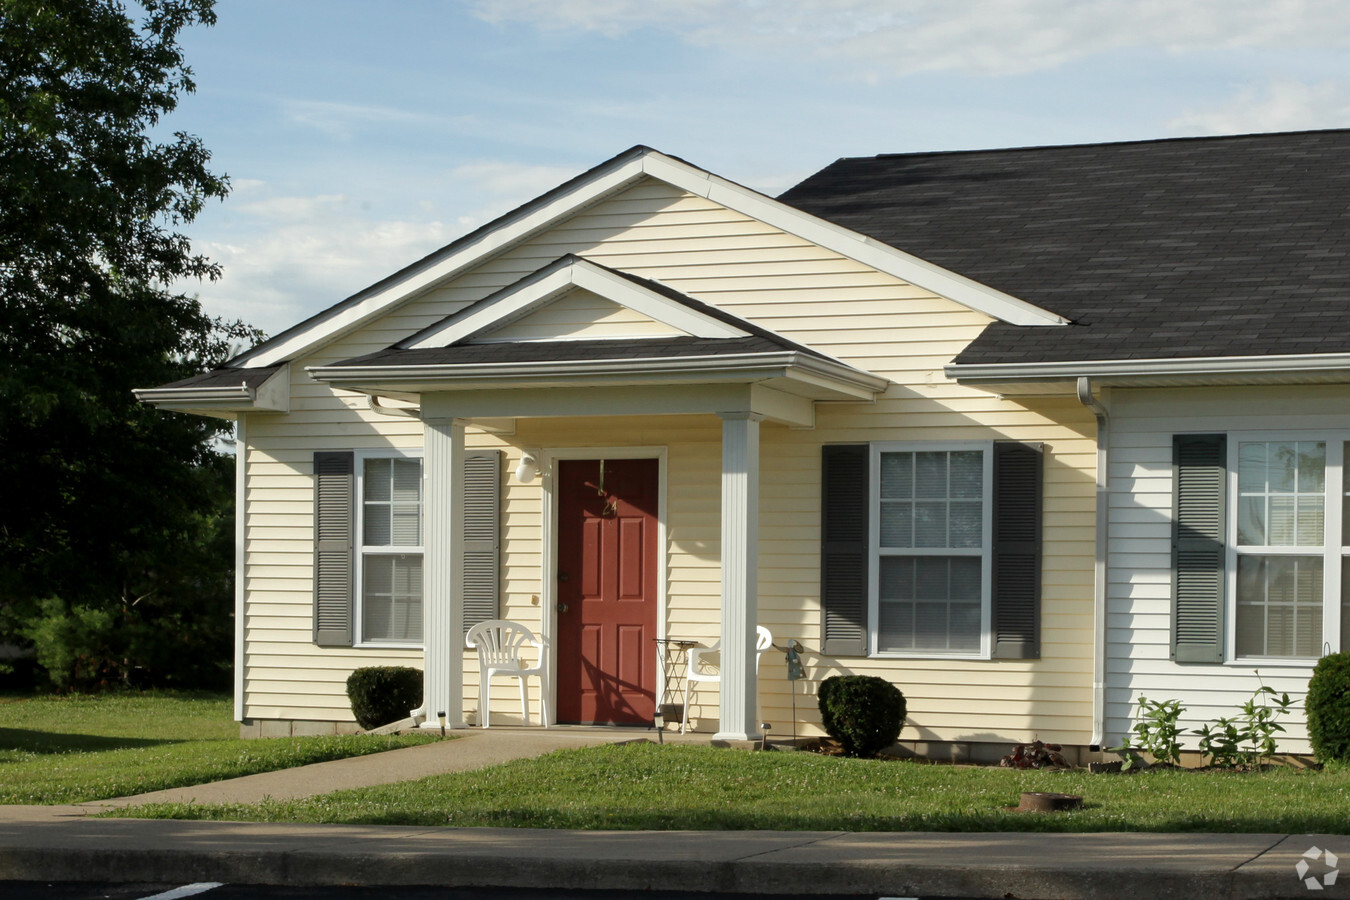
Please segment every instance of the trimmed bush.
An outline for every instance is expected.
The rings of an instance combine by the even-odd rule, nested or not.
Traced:
[[[1321,762],[1335,761],[1350,762],[1350,652],[1340,652],[1321,658],[1313,670],[1305,703],[1310,741],[1316,758]]]
[[[825,731],[842,745],[845,755],[853,757],[872,757],[893,744],[899,736],[906,714],[906,703],[902,693],[892,684],[876,676],[846,675],[827,678],[821,683],[818,694],[818,703]]]
[[[368,730],[407,718],[410,711],[422,705],[423,673],[416,668],[397,666],[357,668],[347,679],[347,693],[355,718],[362,729]]]

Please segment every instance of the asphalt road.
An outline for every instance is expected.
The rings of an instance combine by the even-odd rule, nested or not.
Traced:
[[[0,895],[6,900],[161,900],[259,900],[416,900],[755,900],[755,895],[694,893],[673,891],[535,890],[489,888],[399,887],[328,887],[306,888],[248,885],[173,884],[106,884],[79,882],[0,882]],[[761,900],[882,900],[875,895],[764,895]]]

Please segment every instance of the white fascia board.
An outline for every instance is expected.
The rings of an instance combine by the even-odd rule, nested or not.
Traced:
[[[698,378],[750,380],[789,377],[794,370],[817,377],[823,385],[834,382],[855,392],[860,389],[872,394],[879,392],[889,383],[886,379],[828,361],[791,351],[778,353],[745,354],[696,357],[513,363],[344,366],[314,366],[306,370],[314,380],[338,386],[384,382],[403,384],[414,383],[478,384],[485,386],[495,382],[519,382],[531,379],[581,379],[599,377],[624,377],[636,382],[656,377],[683,376]]]
[[[1028,363],[947,365],[944,369],[945,375],[962,383],[1043,380],[1061,380],[1087,376],[1095,379],[1116,377],[1187,377],[1199,375],[1259,375],[1312,373],[1325,373],[1340,370],[1350,371],[1350,353],[1333,354],[1124,360],[1098,360]]]
[[[447,320],[441,327],[426,331],[417,341],[399,344],[403,349],[423,349],[444,347],[516,321],[551,302],[574,287],[586,290],[692,336],[710,338],[731,338],[748,336],[748,332],[717,320],[583,259],[579,259],[567,265],[539,270],[536,277],[528,277],[467,314]]]
[[[643,159],[643,168],[647,174],[862,263],[975,310],[1012,324],[1031,326],[1057,326],[1069,324],[1065,318],[881,242],[804,212],[747,188],[653,151]]]
[[[172,388],[132,389],[138,401],[167,410],[217,416],[224,412],[289,412],[289,365],[283,365],[260,385],[255,388],[245,384],[214,386],[188,386]]]

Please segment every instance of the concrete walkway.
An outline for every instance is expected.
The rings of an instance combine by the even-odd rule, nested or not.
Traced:
[[[1350,836],[996,833],[984,834],[798,832],[603,832],[249,823],[90,818],[101,807],[163,800],[252,803],[265,796],[284,798],[462,770],[566,747],[651,737],[651,732],[506,728],[469,732],[458,740],[120,800],[61,807],[0,806],[0,880],[178,883],[206,881],[293,885],[361,884],[709,891],[769,894],[869,894],[881,896],[955,895],[981,897],[1201,900],[1205,898],[1350,898],[1350,876],[1328,883],[1327,857],[1307,858],[1311,849],[1330,850],[1350,867]],[[1316,878],[1322,890],[1311,890],[1303,879]],[[1304,877],[1295,870],[1301,859],[1309,865]]]

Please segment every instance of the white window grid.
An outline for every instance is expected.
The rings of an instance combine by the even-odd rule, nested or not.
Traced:
[[[991,610],[993,495],[993,442],[875,442],[870,445],[869,548],[868,644],[870,656],[884,658],[926,658],[989,659],[992,653]],[[981,537],[979,547],[883,547],[881,543],[881,458],[886,453],[921,453],[931,451],[952,452],[977,451],[982,454]],[[887,556],[934,557],[978,557],[981,561],[980,633],[978,649],[969,651],[950,649],[925,650],[921,649],[885,650],[880,649],[880,560]]]

